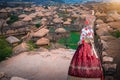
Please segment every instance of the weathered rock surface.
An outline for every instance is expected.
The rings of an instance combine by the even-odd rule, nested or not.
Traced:
[[[74,52],[76,51],[71,49],[66,49],[61,48],[57,49],[56,49],[45,52],[39,52],[41,51],[33,52],[35,51],[29,52],[25,52],[11,58],[7,60],[0,63],[0,72],[4,72],[8,74],[10,76],[17,76],[28,79],[29,80],[66,80],[70,62]]]

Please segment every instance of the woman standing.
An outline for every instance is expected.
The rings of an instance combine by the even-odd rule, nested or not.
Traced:
[[[81,35],[79,43],[78,43],[79,45],[74,55],[70,64],[69,70],[68,73],[68,80],[103,80],[103,76],[101,64],[99,59],[95,51],[93,46],[94,42],[93,38],[94,34],[92,27],[94,26],[90,25],[89,21],[85,20],[87,21],[85,21],[86,27],[84,27],[81,31]]]

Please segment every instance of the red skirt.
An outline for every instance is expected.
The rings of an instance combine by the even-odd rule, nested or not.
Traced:
[[[69,70],[68,73],[69,76],[80,78],[100,78],[100,80],[103,80],[103,74],[101,64],[99,59],[97,58],[96,57],[93,52],[92,49],[91,45],[87,43],[84,42],[83,44],[79,45],[74,55],[70,64]]]

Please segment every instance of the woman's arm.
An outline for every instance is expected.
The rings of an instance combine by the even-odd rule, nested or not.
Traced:
[[[78,45],[82,44],[82,42],[84,39],[86,35],[85,28],[83,28],[80,33],[80,41],[79,39]]]

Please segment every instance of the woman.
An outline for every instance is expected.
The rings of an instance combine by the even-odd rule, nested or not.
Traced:
[[[87,25],[86,27],[82,29],[81,34],[80,40],[78,44],[79,44],[79,45],[76,51],[70,64],[69,70],[68,73],[68,80],[103,80],[102,69],[100,61],[98,58],[98,57],[93,47],[93,42],[94,44],[93,37],[94,33],[92,28],[92,24],[91,26],[90,23],[86,20],[85,24]]]

